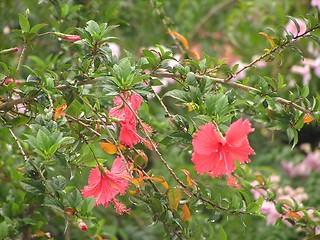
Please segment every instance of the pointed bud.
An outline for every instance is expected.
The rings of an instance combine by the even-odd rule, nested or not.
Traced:
[[[78,222],[78,226],[81,231],[85,231],[84,232],[88,230],[88,228],[85,222],[81,220],[81,221]]]
[[[6,54],[14,53],[19,51],[19,48],[17,47],[13,47],[15,48],[5,49],[0,51],[0,55],[3,54],[3,55]]]
[[[58,32],[53,32],[53,34],[60,38],[62,38],[64,40],[71,42],[75,42],[81,40],[81,37],[78,35],[71,35]]]

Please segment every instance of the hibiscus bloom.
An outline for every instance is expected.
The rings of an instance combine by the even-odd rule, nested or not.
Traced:
[[[81,191],[82,195],[86,198],[94,195],[95,201],[95,206],[102,205],[107,208],[109,202],[110,202],[114,199],[116,195],[120,193],[122,196],[125,192],[128,186],[129,173],[127,172],[126,167],[121,158],[117,157],[114,162],[112,167],[110,171],[104,167],[104,173],[103,176],[98,166],[90,171],[90,175],[88,181],[88,186],[85,186],[83,190]]]
[[[109,112],[109,116],[119,119],[120,131],[119,139],[122,144],[131,148],[136,144],[140,142],[146,145],[149,149],[152,149],[151,143],[147,140],[140,136],[137,132],[137,121],[135,115],[140,107],[142,102],[142,97],[137,94],[133,92],[126,92],[120,95],[125,99],[127,104],[124,103],[121,97],[117,96],[115,97],[114,102],[117,107],[111,108]],[[151,127],[144,123],[142,123],[142,128],[147,134],[151,134],[153,130]],[[131,109],[127,106],[130,105]]]
[[[192,156],[192,161],[195,165],[195,170],[200,174],[206,173],[212,177],[219,176],[233,172],[235,169],[235,163],[236,159],[240,163],[251,162],[247,155],[251,154],[255,154],[254,150],[250,147],[247,135],[255,130],[251,127],[251,123],[247,120],[242,120],[241,118],[232,124],[226,134],[225,138],[217,131],[212,123],[208,123],[200,128],[200,130],[196,133],[192,142],[194,152]]]

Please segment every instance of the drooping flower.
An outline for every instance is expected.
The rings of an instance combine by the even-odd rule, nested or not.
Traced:
[[[135,115],[140,107],[142,102],[142,98],[137,94],[133,92],[126,92],[120,95],[123,97],[117,96],[115,97],[114,102],[117,107],[111,108],[109,112],[109,117],[111,117],[119,119],[120,130],[119,139],[122,144],[131,148],[136,144],[140,142],[144,143],[148,148],[152,149],[151,143],[147,140],[140,136],[137,132],[137,120]],[[148,134],[152,134],[152,129],[149,125],[142,123],[142,130]],[[126,99],[126,103],[123,102],[122,98]]]
[[[109,116],[117,118],[121,120],[125,120],[129,117],[133,116],[133,120],[134,118],[135,120],[134,115],[128,106],[123,102],[122,98],[126,99],[126,101],[130,106],[135,113],[137,113],[137,111],[140,107],[142,102],[143,101],[141,96],[133,92],[126,92],[122,94],[121,93],[122,99],[120,96],[116,96],[114,100],[115,105],[117,105],[117,107],[111,108],[109,112]]]
[[[225,138],[217,131],[212,123],[209,123],[201,127],[194,137],[192,143],[194,151],[192,157],[192,161],[195,165],[195,170],[200,174],[206,173],[212,177],[220,176],[233,172],[235,169],[235,161],[241,163],[250,162],[248,155],[255,154],[254,150],[250,147],[247,135],[255,130],[251,127],[251,123],[247,120],[242,120],[241,118],[232,124],[226,134]]]
[[[109,202],[113,200],[117,194],[124,195],[128,185],[128,180],[130,177],[125,165],[120,157],[117,157],[114,162],[112,167],[110,171],[104,167],[104,174],[103,176],[98,166],[91,170],[87,186],[85,186],[81,193],[86,198],[92,196],[95,198],[95,206],[102,205],[107,208]]]

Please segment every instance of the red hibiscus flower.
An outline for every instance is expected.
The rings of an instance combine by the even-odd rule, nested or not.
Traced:
[[[147,140],[140,136],[137,132],[137,120],[135,115],[140,107],[142,102],[142,97],[137,94],[133,92],[126,92],[120,95],[125,99],[127,104],[124,103],[120,96],[115,96],[114,102],[117,107],[111,108],[109,112],[109,117],[113,117],[119,119],[120,131],[119,139],[122,144],[131,148],[136,144],[140,142],[146,145],[149,149],[152,149],[151,143]],[[151,127],[144,123],[142,127],[148,134],[151,134],[153,130]],[[130,105],[131,109],[127,106]]]
[[[109,202],[111,202],[119,192],[122,196],[124,194],[128,186],[128,182],[129,174],[126,169],[125,165],[120,157],[117,157],[114,162],[112,167],[110,171],[106,168],[104,168],[104,174],[103,176],[98,166],[90,171],[90,175],[88,181],[88,186],[85,186],[83,190],[81,191],[82,195],[86,198],[94,195],[95,201],[95,206],[102,205],[107,208]]]
[[[235,169],[235,163],[236,159],[240,163],[250,162],[248,155],[255,154],[254,150],[250,147],[248,139],[248,134],[254,131],[254,128],[251,128],[251,123],[247,120],[242,120],[241,118],[232,124],[226,134],[225,138],[218,133],[213,124],[209,123],[201,127],[199,131],[196,133],[192,142],[194,152],[192,156],[192,161],[195,165],[195,170],[200,174],[206,173],[213,177],[219,176],[233,172]]]

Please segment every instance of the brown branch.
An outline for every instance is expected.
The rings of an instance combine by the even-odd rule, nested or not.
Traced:
[[[91,131],[92,133],[99,137],[102,135],[96,131],[95,130],[91,128],[92,127],[84,123],[79,119],[75,118],[74,117],[67,114],[65,114],[65,116],[66,118],[78,123],[80,125]]]
[[[138,121],[140,125],[142,130],[152,146],[152,147],[159,157],[161,161],[166,168],[174,179],[175,179],[175,181],[179,183],[183,188],[187,188],[187,187],[179,178],[169,165],[167,161],[162,157],[162,155],[157,148],[153,142],[153,141],[147,132],[143,127],[143,125],[142,121],[132,108],[127,102],[121,95],[119,95],[122,100],[128,107]]]
[[[25,38],[24,43],[19,59],[18,64],[16,70],[16,75],[18,75],[20,69],[24,56],[27,46],[27,38],[26,40]]]
[[[207,77],[211,79],[212,81],[235,88],[241,89],[245,91],[253,91],[259,94],[262,94],[261,90],[257,89],[253,87],[234,82],[226,81],[225,79],[208,76],[199,74],[195,74],[196,79],[202,79],[203,77]],[[276,100],[281,104],[286,105],[290,107],[298,110],[304,113],[308,114],[312,114],[312,111],[296,104],[291,101],[288,100],[277,96]],[[181,76],[179,75],[174,74],[170,73],[164,73],[157,72],[149,74],[154,77],[160,77],[160,78],[164,77],[168,77],[176,79],[177,78],[181,78]]]
[[[22,145],[21,145],[19,140],[14,133],[9,127],[8,129],[16,142],[20,151],[24,158],[26,162],[29,162],[29,158],[28,155],[27,155],[22,147]]]
[[[0,105],[0,111],[2,110],[6,110],[11,108],[16,105],[21,103],[25,103],[30,101],[34,99],[36,97],[34,96],[29,96],[31,97],[26,97],[13,100],[10,100]],[[77,83],[75,86],[81,86],[91,84],[93,84],[100,80],[100,78],[96,78],[98,79],[94,79],[84,80],[82,81]],[[54,87],[58,90],[65,90],[70,88],[70,86],[66,85],[61,85]]]
[[[154,0],[149,0],[149,2],[153,8],[154,10],[160,18],[167,32],[171,32],[172,30],[169,26],[169,25],[163,16],[160,11],[155,5],[153,1]],[[179,42],[176,37],[171,34],[170,35],[172,38],[176,46],[178,46],[178,47],[182,54],[186,53],[185,52],[185,50],[184,50]]]
[[[266,57],[269,56],[271,56],[273,52],[274,53],[290,44],[304,37],[315,30],[320,28],[320,24],[319,24],[314,27],[308,30],[301,34],[294,37],[290,40],[286,40],[285,42],[278,45],[256,59],[251,62],[250,63],[239,70],[233,75],[230,75],[227,79],[226,77],[225,81],[229,81],[240,73],[249,68],[250,68],[256,63],[260,61]]]

